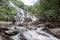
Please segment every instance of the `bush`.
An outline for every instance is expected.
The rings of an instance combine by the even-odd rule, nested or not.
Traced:
[[[44,11],[45,17],[46,19],[50,21],[60,21],[60,15],[59,15],[57,10],[49,10],[45,12]]]

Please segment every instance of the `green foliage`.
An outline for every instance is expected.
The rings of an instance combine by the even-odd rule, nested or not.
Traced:
[[[32,6],[23,5],[25,4],[22,2],[23,1],[11,0],[15,5],[29,12],[30,13],[35,14],[39,14],[40,16],[41,17],[42,17],[48,21],[60,21],[60,0],[39,0]],[[15,13],[13,9],[14,8],[8,7],[9,2],[7,1],[9,0],[0,0],[0,20],[6,20],[8,17],[8,15],[14,15]]]
[[[11,0],[15,5],[23,9],[24,9],[24,3],[22,1],[12,0]]]
[[[8,7],[9,2],[7,1],[9,0],[0,0],[0,21],[3,20],[3,21],[7,21],[8,19],[9,14],[10,15],[14,15],[15,13],[13,9],[14,8]]]
[[[35,3],[33,7],[35,9],[32,9],[31,13],[36,13],[40,15],[40,17],[43,17],[49,21],[60,21],[60,0],[37,0],[39,1]],[[35,12],[35,10],[36,10],[36,11]]]
[[[21,1],[13,0],[11,0],[15,5],[23,9],[24,10],[25,10],[31,13],[32,9],[32,6],[23,5],[25,4]],[[33,8],[33,10],[34,10],[34,9]]]

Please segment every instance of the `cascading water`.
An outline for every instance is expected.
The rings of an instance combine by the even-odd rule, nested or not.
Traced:
[[[12,38],[13,40],[59,40],[57,38],[53,36],[42,30],[44,28],[39,28],[35,29],[34,27],[30,30],[27,28],[23,27],[19,27],[17,26],[16,28],[12,27],[14,28],[10,28],[9,27],[10,31],[5,31],[8,33],[14,33],[12,32],[16,31],[20,32],[16,35],[9,37]],[[34,16],[29,14],[29,13],[22,9],[18,7],[10,1],[8,2],[10,2],[9,6],[13,7],[15,9],[16,15],[14,18],[15,18],[17,24],[22,23],[24,23],[25,18],[29,18],[33,21],[37,21],[38,18]],[[21,37],[21,35],[22,35],[22,36]],[[24,38],[25,38],[26,39],[24,39]]]
[[[15,18],[17,24],[22,23],[25,21],[25,18],[29,18],[33,21],[37,21],[38,18],[34,16],[29,14],[29,13],[22,9],[18,7],[10,1],[8,2],[10,2],[9,6],[13,7],[15,9],[16,15],[14,18]]]
[[[18,31],[19,33],[17,35],[9,37],[12,38],[14,40],[23,40],[21,39],[30,40],[58,40],[58,39],[50,34],[49,34],[45,31],[41,30],[44,28],[42,27],[36,29],[33,27],[34,28],[30,30],[26,28],[22,27],[17,27],[16,25],[16,30],[13,26],[13,28],[9,28],[13,31]],[[9,33],[9,31],[6,32]],[[36,30],[33,30],[34,29]],[[11,32],[10,31],[10,33],[11,33]]]

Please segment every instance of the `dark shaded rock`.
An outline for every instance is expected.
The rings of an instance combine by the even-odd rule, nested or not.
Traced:
[[[22,40],[27,40],[23,34],[18,35],[22,37],[19,38]]]
[[[56,23],[46,22],[45,25],[46,26],[50,28],[60,28],[60,23]]]

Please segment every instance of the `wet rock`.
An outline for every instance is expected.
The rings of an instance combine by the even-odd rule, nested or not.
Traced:
[[[8,35],[4,35],[6,34],[2,32],[0,32],[0,40],[11,40]]]
[[[9,25],[13,23],[12,22],[0,21],[0,27],[4,27]]]
[[[2,40],[1,34],[0,36],[0,40]]]
[[[21,37],[18,37],[22,40],[27,40],[23,34],[18,35]]]
[[[1,26],[2,25],[6,25],[5,24],[7,25],[13,23],[11,22],[0,21]]]
[[[57,23],[53,22],[55,23],[47,22],[46,21],[45,26],[46,26],[50,28],[60,28],[60,23]]]
[[[49,30],[53,33],[55,33],[53,34],[57,36],[56,37],[60,38],[60,28],[53,28]]]

